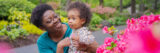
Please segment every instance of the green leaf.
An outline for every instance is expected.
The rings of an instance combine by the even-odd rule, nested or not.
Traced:
[[[111,47],[113,47],[113,48],[117,46],[118,45],[113,42],[111,42]]]
[[[6,35],[4,33],[0,31],[0,36]]]
[[[109,46],[105,48],[108,50],[111,50],[112,48],[113,47]]]
[[[116,47],[117,45],[118,44],[113,44],[113,47]]]

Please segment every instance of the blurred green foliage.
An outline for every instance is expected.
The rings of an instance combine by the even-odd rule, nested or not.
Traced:
[[[99,29],[95,26],[98,24],[101,24],[99,23],[103,20],[98,14],[94,13],[93,14],[93,15],[89,25],[89,28],[92,30],[96,30]]]
[[[118,8],[120,5],[120,0],[104,0],[104,6],[113,7],[114,8]],[[132,0],[123,0],[122,4],[123,2],[123,6],[126,6],[130,4],[131,2],[130,1]]]
[[[9,10],[11,7],[16,8],[17,8],[17,10],[23,11],[23,10],[27,12],[27,13],[31,13],[33,8],[36,6],[32,3],[26,0],[0,0],[0,8],[1,6],[0,11],[0,17],[4,17],[9,16]]]
[[[112,18],[107,20],[108,21],[109,21],[111,25],[117,25],[115,26],[122,25],[126,24],[127,19],[130,19],[128,17],[122,16],[116,16]]]
[[[30,23],[27,21],[20,21],[21,27],[21,28],[26,30],[29,34],[40,35],[44,32],[45,31],[43,31],[34,25]]]
[[[11,40],[14,40],[19,37],[23,37],[22,38],[28,35],[29,35],[27,31],[21,28],[20,28],[19,24],[18,26],[16,22],[10,22],[7,27],[2,28],[0,31],[0,36],[4,36]]]
[[[3,20],[1,21],[0,22],[0,30],[4,28],[5,27],[7,27],[8,23],[8,21]]]
[[[29,21],[31,15],[29,14],[31,13],[26,13],[26,11],[18,11],[17,8],[13,8],[9,9],[9,12],[10,14],[8,18],[9,21],[21,21],[22,20]]]

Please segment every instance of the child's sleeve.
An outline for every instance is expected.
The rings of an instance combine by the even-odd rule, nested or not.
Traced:
[[[91,33],[91,32],[87,30],[82,30],[84,31],[81,31],[79,36],[79,40],[81,43],[90,44],[94,42],[95,38]]]

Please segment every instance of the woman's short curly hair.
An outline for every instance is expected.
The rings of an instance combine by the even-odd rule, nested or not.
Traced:
[[[84,26],[88,26],[90,22],[92,15],[92,14],[89,7],[84,3],[79,2],[75,2],[71,4],[70,4],[67,10],[68,11],[73,9],[77,9],[80,13],[80,16],[78,17],[83,18],[87,21],[82,25]]]
[[[38,27],[43,26],[42,23],[43,14],[48,10],[53,10],[54,11],[52,7],[46,4],[41,4],[37,6],[33,9],[31,16],[31,20],[30,18],[31,22],[32,23],[36,26]]]

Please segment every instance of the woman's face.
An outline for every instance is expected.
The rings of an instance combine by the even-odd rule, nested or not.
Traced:
[[[62,22],[61,24],[59,16],[55,13],[53,13],[55,12],[51,10],[47,10],[43,15],[42,22],[43,26],[45,29],[46,30],[49,32],[55,32],[62,31]]]
[[[81,27],[82,27],[83,23],[84,25],[85,20],[84,19],[80,19],[80,12],[76,9],[72,9],[68,11],[68,19],[69,21],[68,22],[69,26],[73,29],[77,29]]]

